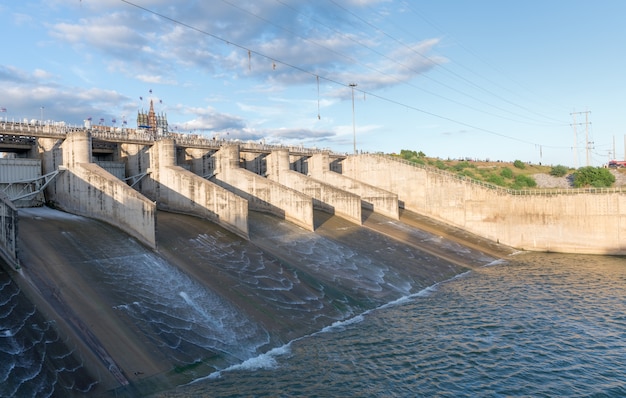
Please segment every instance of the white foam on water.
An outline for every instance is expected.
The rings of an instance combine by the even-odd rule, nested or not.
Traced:
[[[222,370],[217,371],[203,377],[195,379],[186,385],[188,385],[205,380],[216,379],[221,377],[222,373],[227,372],[240,370],[245,371],[252,371],[262,369],[273,369],[279,366],[275,358],[289,353],[291,342],[299,340],[297,339],[282,346],[273,349],[267,352],[246,360],[241,363],[230,366]]]
[[[507,264],[507,261],[504,259],[498,259],[493,261],[492,261],[484,265],[484,267],[496,266],[498,265]]]
[[[367,311],[362,314],[360,314],[348,319],[334,322],[329,326],[324,327],[320,331],[315,333],[310,336],[313,336],[322,333],[326,333],[340,331],[345,330],[346,327],[351,325],[360,323],[364,320],[364,316],[371,311]]]
[[[363,322],[367,315],[375,311],[402,304],[412,301],[414,298],[425,297],[436,291],[439,284],[462,277],[472,272],[468,271],[455,276],[445,281],[436,283],[413,294],[404,296],[373,309],[371,309],[347,319],[336,321],[316,332],[295,339],[282,346],[274,348],[267,352],[246,360],[239,364],[233,365],[221,370],[216,371],[208,375],[193,380],[185,385],[189,385],[206,380],[218,379],[226,372],[241,370],[244,371],[252,371],[262,369],[273,369],[279,366],[276,360],[276,357],[284,355],[290,352],[290,347],[292,343],[325,333],[333,333],[345,331],[348,326],[354,325]]]

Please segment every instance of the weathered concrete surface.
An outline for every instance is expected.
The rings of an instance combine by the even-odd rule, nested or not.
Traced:
[[[223,147],[217,152],[216,173],[214,180],[218,185],[222,186],[248,200],[249,209],[270,213],[309,230],[314,230],[313,201],[311,197],[239,167],[239,145],[228,145]]]
[[[35,193],[41,187],[42,181],[42,165],[40,159],[17,158],[0,158],[0,188],[13,202],[16,207],[25,207],[40,206],[45,203],[45,198],[43,192]],[[30,193],[34,193],[26,197],[23,196]],[[22,199],[15,199],[21,197]]]
[[[150,150],[151,170],[151,179],[156,183],[155,198],[159,209],[188,214],[207,219],[247,239],[248,235],[248,202],[243,198],[175,164],[175,145],[173,140],[160,140],[154,144]]]
[[[371,155],[350,156],[343,161],[343,173],[353,178],[366,181],[396,193],[404,208],[466,230],[475,234],[518,249],[588,254],[626,254],[626,194],[617,192],[595,193],[528,194],[524,195],[514,195],[504,190],[491,189],[453,175],[408,164],[386,157]]]
[[[60,152],[53,157],[56,162],[55,168],[61,165],[67,167],[66,171],[57,177],[48,192],[48,200],[57,207],[67,212],[104,221],[125,231],[153,249],[156,245],[155,236],[156,205],[148,199],[111,174],[95,164],[91,163],[91,146],[89,133],[79,132],[66,135],[66,139],[60,146]]]
[[[289,154],[288,150],[276,150],[266,157],[267,171],[267,178],[278,182],[283,185],[309,196],[313,198],[313,204],[314,208],[324,211],[330,214],[334,214],[358,224],[362,224],[361,203],[361,199],[359,196],[306,176],[290,169]]]
[[[380,187],[369,181],[365,182],[330,170],[329,158],[328,154],[315,154],[308,159],[308,171],[310,176],[338,188],[360,196],[363,207],[374,212],[391,218],[395,220],[399,220],[399,211],[398,198],[397,194]]]
[[[19,268],[19,261],[17,255],[18,250],[17,246],[18,230],[18,210],[5,194],[0,191],[0,255],[5,262],[15,268]]]

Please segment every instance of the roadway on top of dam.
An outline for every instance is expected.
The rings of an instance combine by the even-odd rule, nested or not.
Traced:
[[[287,149],[289,153],[295,155],[310,156],[317,153],[329,153],[332,158],[344,158],[348,155],[333,152],[328,149],[308,148],[296,146],[271,145],[247,141],[208,138],[197,134],[175,133],[171,132],[155,135],[143,129],[123,128],[97,125],[89,128],[85,127],[51,124],[27,123],[0,121],[0,151],[22,151],[27,150],[33,146],[36,138],[50,138],[65,139],[69,133],[87,131],[95,141],[114,143],[127,143],[151,145],[161,139],[173,139],[178,147],[218,149],[226,143],[239,144],[241,151],[267,154],[279,149]]]

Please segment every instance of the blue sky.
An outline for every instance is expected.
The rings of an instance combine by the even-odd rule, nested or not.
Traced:
[[[166,113],[172,130],[229,139],[322,148],[351,154],[355,145],[358,151],[393,153],[407,148],[435,157],[522,161],[573,166],[601,165],[611,158],[624,159],[626,72],[626,2],[620,0],[590,1],[568,0],[511,2],[498,0],[401,1],[389,0],[216,0],[208,1],[122,0],[29,0],[0,3],[0,32],[3,38],[0,62],[0,108],[6,108],[0,117],[10,119],[46,119],[81,125],[88,116],[105,124],[135,127],[137,112],[154,100],[156,111]],[[355,83],[353,113],[351,83]]]

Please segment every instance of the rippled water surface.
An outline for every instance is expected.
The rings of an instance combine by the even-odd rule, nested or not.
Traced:
[[[45,319],[28,300],[6,273],[0,271],[0,397],[56,397],[81,396],[92,391],[96,381],[87,375],[79,355],[60,338],[55,329],[54,322]]]
[[[463,396],[598,396],[615,397],[626,396],[626,299],[624,292],[626,280],[626,258],[611,257],[526,253],[467,273],[428,289],[293,342],[270,353],[159,396],[380,396],[391,397],[424,396],[456,397]]]

